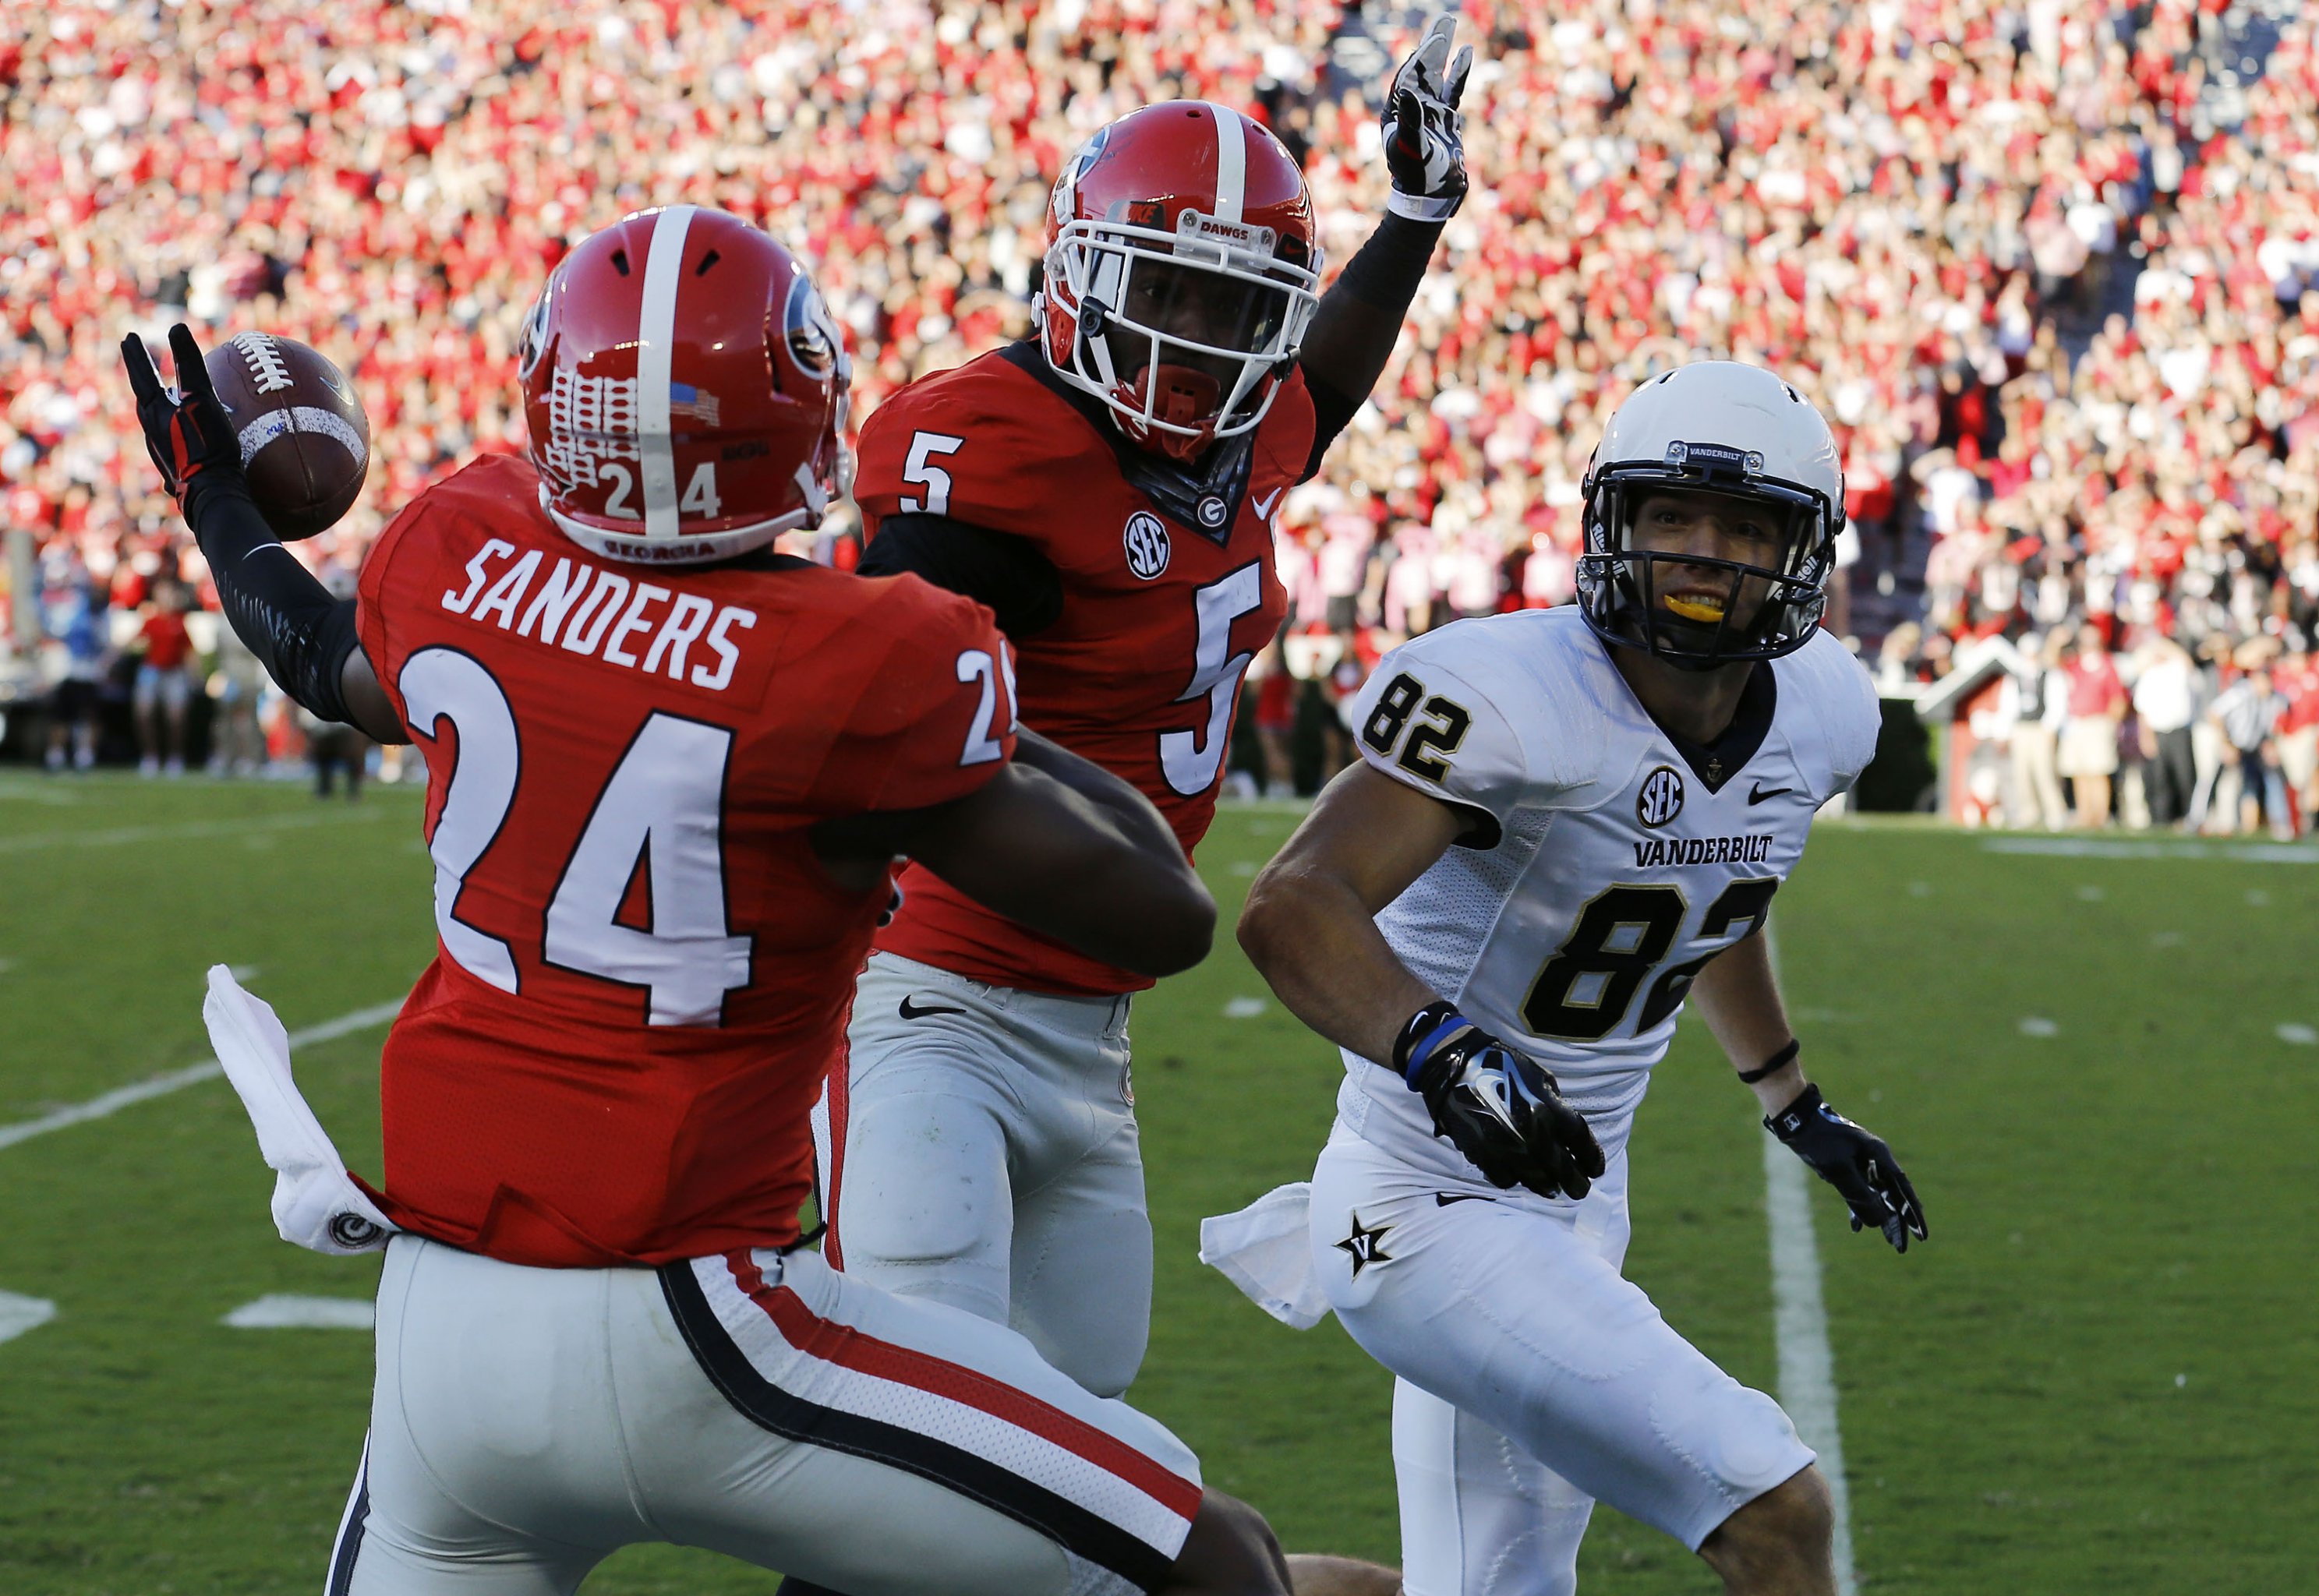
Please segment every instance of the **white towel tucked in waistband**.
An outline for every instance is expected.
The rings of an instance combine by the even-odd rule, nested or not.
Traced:
[[[1279,1186],[1249,1206],[1233,1213],[1202,1220],[1199,1259],[1221,1272],[1268,1314],[1297,1330],[1312,1328],[1331,1311],[1313,1268],[1308,1229],[1309,1182]]]
[[[320,1253],[349,1256],[381,1249],[396,1228],[349,1177],[340,1155],[293,1083],[287,1033],[269,1005],[239,987],[224,965],[211,967],[203,1015],[217,1057],[251,1119],[263,1157],[277,1175],[271,1211],[283,1239]]]

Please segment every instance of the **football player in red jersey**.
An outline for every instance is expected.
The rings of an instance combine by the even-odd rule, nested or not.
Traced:
[[[183,396],[164,391],[141,341],[123,343],[148,444],[208,556],[230,620],[289,692],[317,713],[425,752],[439,950],[391,1031],[382,1066],[385,1178],[323,1228],[332,1251],[385,1243],[372,1430],[329,1574],[333,1596],[567,1592],[621,1544],[671,1540],[810,1575],[860,1596],[944,1588],[989,1593],[1168,1591],[1281,1595],[1286,1577],[1260,1518],[1198,1484],[1196,1460],[1158,1424],[1078,1388],[1000,1326],[836,1275],[800,1244],[797,1211],[809,1183],[806,1114],[843,1041],[852,983],[905,852],[979,900],[1098,960],[1159,975],[1205,954],[1214,912],[1161,817],[1124,782],[1015,728],[1005,643],[980,606],[911,577],[868,581],[766,552],[781,530],[813,525],[839,486],[847,357],[804,269],[763,233],[725,213],[678,205],[630,217],[582,243],[553,274],[521,346],[531,458],[486,457],[414,500],[372,551],[356,600],[335,603],[267,532],[191,333],[171,331]]]
[[[1202,100],[1150,104],[1105,127],[1068,160],[1054,186],[1034,336],[906,388],[866,421],[855,491],[868,537],[862,570],[916,574],[988,604],[1014,646],[1023,722],[1131,781],[1159,807],[1188,852],[1209,827],[1245,669],[1281,628],[1286,601],[1271,561],[1274,518],[1285,492],[1309,477],[1382,374],[1439,238],[1466,189],[1457,111],[1472,51],[1450,59],[1455,17],[1441,16],[1395,75],[1383,140],[1394,185],[1387,214],[1325,296],[1313,203],[1298,165],[1271,132],[1237,110]],[[847,1052],[815,1115],[830,1261],[900,1294],[958,1305],[1022,1330],[1053,1365],[1105,1396],[1126,1390],[1148,1344],[1152,1251],[1129,1070],[1128,998],[1150,978],[1069,948],[918,867],[903,875],[904,901],[859,983]],[[1391,1573],[1296,1564],[1301,1589],[1392,1591]]]
[[[988,605],[1014,645],[1023,722],[1125,778],[1156,804],[1188,851],[1209,827],[1245,669],[1279,631],[1286,603],[1271,561],[1274,518],[1285,492],[1311,475],[1381,374],[1439,235],[1466,189],[1456,110],[1472,52],[1449,59],[1454,18],[1439,17],[1394,80],[1384,133],[1394,187],[1388,213],[1325,296],[1313,204],[1301,170],[1271,132],[1235,109],[1200,100],[1150,104],[1105,127],[1069,158],[1054,186],[1034,336],[904,389],[865,423],[856,492],[869,537],[862,570],[917,573]],[[1069,948],[915,867],[859,986],[846,1068],[834,1074],[817,1121],[832,1258],[862,1276],[1013,1324],[1091,1391],[1123,1392],[1142,1361],[1150,1309],[1151,1244],[1128,1076],[1127,999],[1150,978]]]

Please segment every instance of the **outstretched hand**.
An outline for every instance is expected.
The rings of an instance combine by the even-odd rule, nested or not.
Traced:
[[[242,462],[239,437],[212,384],[203,354],[188,326],[178,322],[168,334],[177,380],[176,389],[165,388],[142,337],[132,334],[122,338],[122,353],[148,449],[170,494],[182,501],[188,485],[205,470],[241,474]]]
[[[1388,91],[1381,133],[1393,188],[1387,209],[1414,221],[1443,221],[1457,211],[1468,187],[1461,141],[1462,119],[1457,110],[1473,62],[1472,46],[1460,47],[1453,62],[1449,55],[1457,19],[1453,12],[1433,17],[1417,48],[1398,68]]]

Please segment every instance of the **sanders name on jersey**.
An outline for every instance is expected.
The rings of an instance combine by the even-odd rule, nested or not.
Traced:
[[[529,550],[494,578],[489,567],[516,552],[513,544],[491,537],[466,564],[467,588],[441,593],[442,609],[528,638],[564,649],[649,674],[659,672],[704,690],[721,690],[731,682],[740,655],[728,633],[757,626],[756,612],[738,606],[718,606],[693,593],[677,594],[663,616],[651,610],[672,600],[672,590],[561,555],[518,619],[518,611],[543,563],[542,551]],[[695,642],[704,643],[716,663],[693,664],[688,679],[687,662]],[[627,643],[653,633],[640,657]]]

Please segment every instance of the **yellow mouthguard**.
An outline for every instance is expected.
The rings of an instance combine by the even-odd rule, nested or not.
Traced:
[[[1701,598],[1697,599],[1669,595],[1664,601],[1667,609],[1683,618],[1704,623],[1718,623],[1724,618],[1725,607],[1721,600]]]

